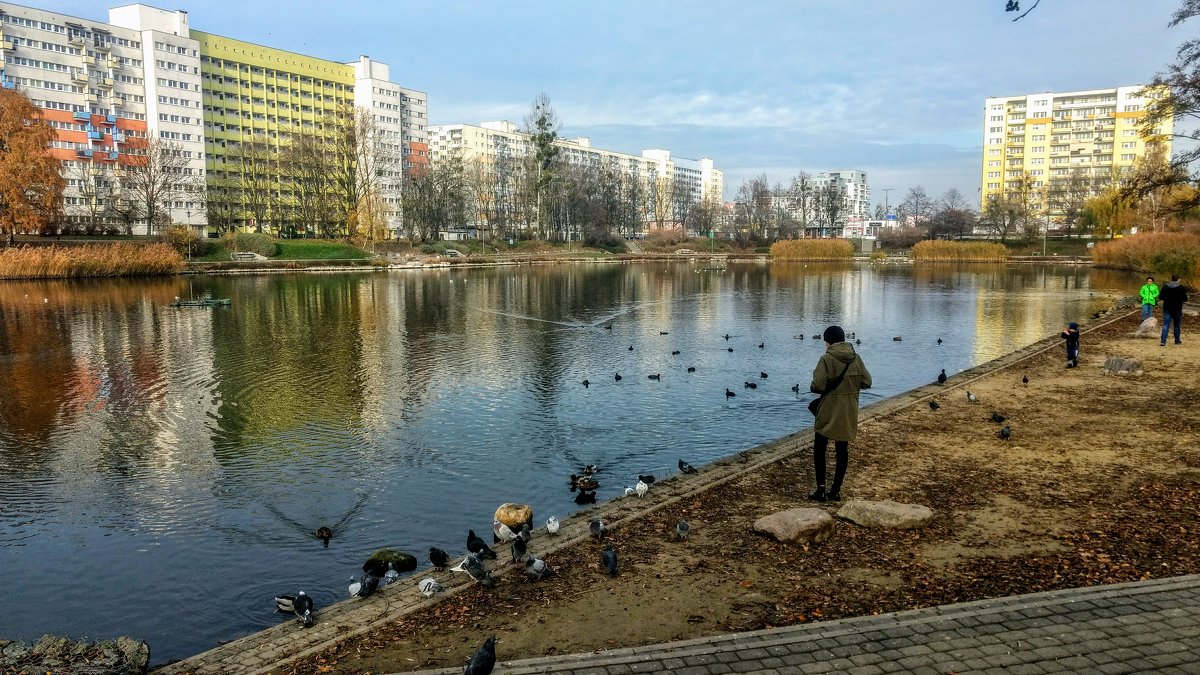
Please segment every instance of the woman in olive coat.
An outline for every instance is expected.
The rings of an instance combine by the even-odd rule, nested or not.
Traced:
[[[870,388],[872,377],[850,343],[846,343],[844,329],[831,325],[823,334],[828,349],[820,358],[814,370],[810,391],[824,395],[815,419],[814,462],[817,488],[808,498],[819,502],[840,500],[840,491],[848,464],[848,443],[856,437],[857,429],[860,390]],[[835,475],[829,490],[825,489],[827,446],[831,438],[835,444]],[[834,391],[826,392],[828,386],[844,371],[845,375]]]

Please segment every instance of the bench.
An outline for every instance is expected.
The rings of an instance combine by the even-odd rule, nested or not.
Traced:
[[[232,261],[251,261],[256,260],[259,258],[258,254],[251,252],[232,252],[230,255]]]

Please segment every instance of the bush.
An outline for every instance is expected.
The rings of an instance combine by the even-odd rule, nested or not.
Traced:
[[[1200,234],[1181,233],[1143,233],[1097,244],[1092,251],[1093,260],[1097,265],[1138,271],[1167,279],[1172,275],[1186,277],[1194,284],[1196,279],[1200,277]]]
[[[244,252],[252,252],[265,257],[275,257],[278,253],[278,246],[274,238],[265,233],[250,233],[238,232],[235,237],[235,247],[237,251]]]
[[[852,256],[853,250],[850,242],[843,239],[796,239],[779,241],[771,245],[769,250],[772,258],[778,260],[825,261],[847,259]]]
[[[60,246],[38,247],[23,246],[0,249],[0,279],[45,278],[109,277],[174,274],[184,267],[183,257],[175,249],[164,243],[145,245],[119,243],[110,245]]]
[[[193,228],[183,225],[172,225],[160,234],[160,241],[170,246],[184,256],[204,256],[205,243]]]
[[[887,258],[887,254],[882,250],[873,250],[869,255],[869,259],[872,261],[881,261]]]
[[[918,241],[912,248],[914,260],[918,262],[1004,262],[1008,256],[1008,250],[1003,244],[979,242],[938,241]]]
[[[649,245],[663,247],[668,246],[672,246],[689,240],[683,228],[656,228],[646,233],[645,240]]]

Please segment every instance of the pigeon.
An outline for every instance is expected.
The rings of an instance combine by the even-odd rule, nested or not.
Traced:
[[[431,577],[428,577],[421,580],[418,585],[420,592],[427,598],[443,590],[443,588],[436,580]]]
[[[576,504],[582,505],[585,504],[595,504],[597,500],[596,493],[593,491],[581,490],[576,496],[574,500]]]
[[[943,344],[943,340],[940,338],[938,338],[936,343],[939,345],[941,345]]]
[[[618,382],[622,380],[622,377],[620,373],[616,372],[614,376],[615,381],[619,381]]]
[[[691,465],[687,462],[679,458],[678,463],[678,467],[681,472],[687,474],[695,474],[699,472]]]
[[[443,569],[450,563],[450,555],[445,551],[436,547],[431,547],[429,550],[429,559],[432,565],[438,569]]]
[[[369,573],[364,573],[360,580],[356,581],[349,586],[349,594],[353,597],[368,597],[374,593],[378,588],[382,577]]]
[[[632,496],[635,492],[634,488],[627,486],[624,489],[624,495],[627,496]]]
[[[646,482],[639,481],[636,485],[636,492],[639,498],[644,496],[649,490],[649,486]]]
[[[397,570],[393,569],[389,569],[382,578],[382,581],[385,586],[390,585],[395,582],[399,580],[400,574]]]
[[[529,523],[523,523],[520,530],[517,532],[517,536],[525,543],[528,544],[531,540],[532,535]]]
[[[546,526],[547,534],[552,535],[557,535],[560,528],[560,524],[557,518],[551,515],[546,522]]]
[[[991,420],[996,423],[1002,423],[1006,420],[1005,416],[1001,415],[997,412],[993,411],[991,414]]]
[[[757,388],[757,384],[752,382],[747,381],[743,384],[745,388],[755,389]]]
[[[478,537],[473,530],[469,530],[467,540],[467,548],[469,552],[479,555],[485,558],[496,559],[496,555],[488,546],[485,541]]]
[[[595,518],[589,522],[589,529],[592,535],[598,539],[602,539],[607,531],[607,527],[601,519]]]
[[[584,379],[581,384],[586,388],[590,387],[590,382],[588,379]]]
[[[525,541],[519,537],[512,539],[511,546],[512,562],[516,562],[524,557],[527,551],[527,546]]]
[[[493,527],[493,531],[496,542],[507,542],[514,539],[518,536],[512,531],[510,527],[498,520],[494,520]]]
[[[791,391],[796,392],[794,393],[799,393],[800,389],[800,387],[799,382],[791,387]]]
[[[677,537],[681,540],[686,539],[690,531],[690,526],[687,521],[682,520],[677,523],[676,530]]]
[[[696,370],[697,369],[693,366],[689,366],[688,368],[687,366],[687,372],[690,373],[694,373]]]
[[[978,403],[979,400],[970,390],[966,391],[967,400],[971,403]]]
[[[760,379],[768,379],[768,374],[765,372],[760,372]]]
[[[1027,375],[1023,375],[1022,379],[1022,383],[1027,386],[1029,382]]]
[[[471,553],[464,557],[463,561],[458,565],[452,568],[451,571],[465,573],[469,575],[475,582],[485,586],[492,586],[496,583],[491,577],[489,572],[481,559],[478,555]]]
[[[1011,436],[1011,431],[1010,426],[1006,425],[999,430],[998,435],[1001,439],[1006,440],[1010,440]]]
[[[673,350],[671,353],[674,356],[679,355],[682,353],[678,350]]]
[[[601,559],[602,565],[609,575],[616,576],[618,572],[617,559],[616,553],[612,548],[611,543],[607,543],[605,548],[601,555]]]
[[[734,351],[732,347],[730,347],[726,350],[730,353],[732,353]]]
[[[660,374],[654,374],[646,376],[651,380],[660,380]]]
[[[947,379],[947,376],[945,370],[946,369],[942,369],[937,378],[938,383],[944,385]]]
[[[525,561],[525,570],[527,576],[535,580],[539,580],[544,577],[554,574],[554,570],[543,560],[531,554]]]
[[[316,537],[321,540],[326,548],[328,547],[329,541],[333,534],[331,529],[325,525],[317,529],[315,533]]]
[[[758,346],[759,349],[765,349],[765,344],[766,343],[760,342]]]
[[[282,595],[275,597],[276,611],[295,614],[299,622],[305,627],[311,627],[313,623],[313,617],[314,605],[312,599],[305,592],[301,591],[296,596]]]
[[[495,645],[496,636],[488,637],[484,643],[474,654],[471,658],[464,671],[464,675],[490,675],[494,668],[496,662]]]
[[[655,477],[652,475],[646,474],[648,475],[638,475],[638,481],[648,484],[647,485],[655,483]]]
[[[725,394],[726,398],[729,398],[736,397],[736,393],[727,388],[725,390]]]
[[[940,405],[934,400],[930,400],[928,405],[931,411],[935,411],[939,409]]]

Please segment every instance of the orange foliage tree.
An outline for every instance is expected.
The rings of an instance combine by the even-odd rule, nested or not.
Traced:
[[[42,117],[41,112],[26,95],[14,90],[0,89],[0,233],[5,233],[10,246],[14,241],[16,232],[37,232],[59,221],[65,182],[61,175],[59,161],[50,154],[49,148],[57,133]]]

